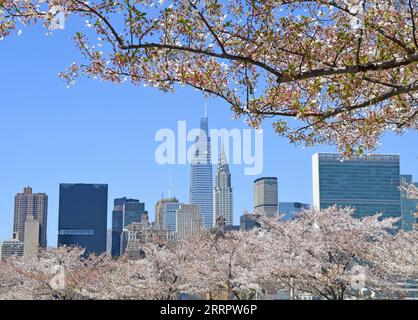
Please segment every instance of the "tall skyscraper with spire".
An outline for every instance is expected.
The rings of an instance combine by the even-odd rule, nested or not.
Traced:
[[[217,218],[221,216],[225,219],[225,225],[233,225],[233,199],[231,181],[231,174],[229,170],[229,167],[224,148],[223,145],[218,163],[215,182],[216,184],[214,190],[214,203],[213,220],[215,224]]]
[[[211,158],[211,146],[209,134],[207,112],[205,107],[205,113],[200,122],[200,134],[196,140],[194,157],[191,166],[190,191],[190,203],[198,205],[200,207],[200,211],[203,218],[204,227],[208,229],[213,226],[213,180]]]

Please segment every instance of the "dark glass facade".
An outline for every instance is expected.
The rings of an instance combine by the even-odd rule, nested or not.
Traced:
[[[213,182],[211,158],[211,140],[209,134],[208,123],[208,119],[206,116],[201,119],[200,126],[200,134],[196,141],[196,148],[194,157],[191,165],[190,188],[190,203],[198,205],[204,220],[204,227],[208,229],[212,228],[214,223],[213,220]]]
[[[295,202],[279,202],[279,209],[280,219],[283,221],[292,220],[296,219],[300,212],[304,209],[309,209],[310,205],[305,203]]]
[[[257,220],[257,216],[253,214],[245,214],[240,217],[240,229],[241,231],[245,231],[250,230],[254,228],[258,228],[262,226],[261,225]]]
[[[313,173],[314,207],[326,208],[333,205],[337,205],[343,207],[352,207],[356,209],[355,216],[360,217],[383,213],[383,218],[390,217],[401,217],[400,176],[400,159],[399,155],[372,155],[356,156],[351,160],[343,159],[340,154],[322,153],[313,155]]]
[[[129,199],[125,197],[123,198],[119,198],[114,200],[114,208],[112,214],[112,248],[111,252],[112,256],[120,256],[122,251],[123,244],[121,242],[121,238],[123,229],[128,227],[131,224],[135,222],[141,222],[141,216],[148,213],[145,210],[145,204],[136,199]]]
[[[401,193],[402,209],[402,229],[406,231],[412,231],[418,222],[417,214],[418,210],[418,198],[411,198],[406,192],[402,191]],[[401,180],[404,185],[414,184],[418,188],[418,183],[413,181],[412,175],[401,175]]]
[[[59,223],[58,246],[78,246],[86,249],[87,254],[93,253],[100,254],[106,251],[107,219],[108,186],[104,184],[60,184],[59,207]]]

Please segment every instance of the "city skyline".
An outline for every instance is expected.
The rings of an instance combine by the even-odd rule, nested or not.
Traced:
[[[349,190],[345,193],[344,182],[346,185],[346,180],[355,182],[354,186],[359,183],[364,179],[369,180],[368,175],[371,171],[375,172],[377,169],[380,175],[371,177],[373,181],[384,178],[383,183],[391,185],[395,178],[397,187],[396,191],[399,196],[398,205],[399,209],[395,216],[399,217],[403,217],[401,224],[406,223],[412,225],[409,227],[405,227],[405,230],[410,230],[415,220],[412,210],[416,207],[417,199],[406,199],[404,193],[399,190],[399,187],[402,180],[405,183],[414,183],[414,177],[409,174],[402,174],[400,167],[401,159],[399,155],[376,154],[366,155],[363,157],[355,157],[354,159],[340,160],[341,156],[337,153],[317,153],[312,155],[312,168],[313,184],[312,188],[313,198],[313,207],[319,207],[319,201],[321,201],[321,208],[327,208],[329,203],[331,205],[336,204],[342,206],[356,207],[356,201],[349,200],[352,198]],[[111,216],[112,221],[110,225],[103,226],[104,233],[107,233],[110,227],[114,232],[115,226],[120,224],[120,227],[127,228],[132,222],[139,223],[142,219],[142,215],[146,214],[148,220],[149,218],[148,211],[144,210],[147,204],[136,199],[133,199],[124,197],[122,198],[115,198],[113,212]],[[155,230],[170,231],[175,231],[174,225],[177,221],[176,216],[171,223],[173,225],[170,229],[167,224],[167,213],[171,211],[177,215],[177,210],[180,205],[189,206],[189,204],[179,202],[178,198],[172,197],[170,198],[161,198],[155,205]],[[328,176],[332,178],[334,177],[331,171],[325,171],[322,167],[326,165],[335,170],[340,167],[336,172],[341,175],[346,175],[351,172],[366,174],[364,177],[356,176],[352,176],[349,180],[345,179],[343,184],[336,189],[332,191],[343,200],[336,201],[332,200],[325,200],[324,204],[322,204],[324,200],[320,200],[318,187],[324,183],[326,185],[330,183]],[[306,204],[298,202],[278,202],[276,198],[273,203],[277,203],[278,213],[291,215],[295,215],[302,207],[309,208],[310,204]],[[276,184],[278,184],[274,187],[277,193],[277,185],[281,186],[277,181],[277,177],[263,177],[255,179],[253,182],[254,186],[254,206],[258,200],[260,203],[264,201],[260,197],[260,190],[257,190],[259,182],[272,181]],[[94,188],[105,187],[106,191],[106,205],[110,204],[107,198],[107,194],[108,184],[85,184],[81,183],[75,184],[64,184],[60,183],[60,191],[70,188],[90,187]],[[85,207],[86,205],[85,201],[78,204],[71,204],[67,195],[68,199],[62,202],[60,201],[60,207],[69,205],[72,206]],[[19,196],[32,195],[32,188],[29,186],[24,187],[24,192],[16,195],[17,200]],[[372,214],[368,208],[366,213],[362,212],[365,210],[360,207],[356,215],[361,216]],[[389,170],[393,168],[392,176],[388,177],[385,173],[388,169],[378,167],[384,165],[388,166]],[[176,204],[178,207],[170,209],[164,207],[168,204]],[[318,184],[318,172],[322,176],[321,180],[325,179],[323,183]],[[240,216],[240,221],[235,221],[234,226],[242,224],[242,216]],[[27,218],[30,222],[33,217],[32,213],[29,213]],[[280,206],[286,207],[285,211],[280,213]],[[8,239],[0,239],[0,242],[14,239],[15,235],[13,237]],[[35,195],[47,196],[44,192]],[[112,253],[114,250],[113,245],[114,241],[112,239]],[[224,152],[221,152],[221,158],[225,156]],[[106,247],[106,240],[103,241],[104,247]],[[116,214],[122,215],[116,219]],[[58,240],[58,246],[62,241],[63,240]],[[381,186],[380,185],[376,187],[380,190]],[[83,192],[82,197],[87,196]],[[120,231],[117,237],[120,239]],[[291,209],[292,205],[296,209]],[[129,218],[129,222],[124,221]],[[75,224],[80,222],[73,221]],[[245,215],[247,211],[242,212]],[[67,233],[61,235],[67,236]],[[254,213],[258,214],[255,209]],[[385,210],[383,210],[384,215],[385,217]],[[61,233],[58,229],[59,236]],[[371,186],[375,182],[371,182]],[[376,188],[374,184],[372,188]],[[270,190],[267,194],[271,194]],[[378,194],[374,192],[370,194]],[[45,206],[49,206],[47,202]],[[25,227],[25,235],[26,233],[26,225]],[[103,239],[107,239],[107,237],[103,237]],[[216,193],[216,186],[214,189]],[[323,159],[320,161],[317,159]],[[408,218],[410,214],[412,216]],[[391,183],[388,182],[390,179]],[[343,169],[345,167],[348,169]],[[61,200],[62,195],[60,195]]]
[[[219,99],[209,99],[189,88],[178,88],[175,94],[162,94],[157,90],[137,87],[127,83],[121,86],[81,78],[75,87],[68,89],[56,74],[73,61],[77,51],[68,39],[72,34],[70,30],[64,30],[46,38],[40,27],[24,30],[21,37],[13,36],[2,41],[2,57],[0,67],[9,78],[2,82],[2,104],[0,108],[0,119],[10,119],[0,125],[0,147],[4,152],[0,161],[0,240],[12,239],[14,195],[28,184],[35,190],[49,195],[48,225],[48,245],[55,245],[57,241],[59,184],[67,182],[92,183],[108,183],[110,200],[124,196],[141,199],[150,213],[150,219],[154,220],[154,205],[161,197],[161,192],[168,196],[169,172],[172,172],[172,194],[182,202],[188,202],[190,165],[171,165],[161,166],[155,163],[154,154],[156,146],[155,133],[162,128],[170,128],[176,132],[178,120],[186,120],[189,128],[197,128],[207,102],[211,128],[248,129],[243,117],[233,121],[231,109]],[[244,209],[252,211],[253,201],[253,180],[261,176],[275,176],[279,177],[280,201],[312,203],[311,156],[317,152],[335,152],[335,147],[324,145],[308,148],[291,144],[274,133],[269,119],[262,124],[264,131],[264,168],[262,174],[255,176],[245,176],[243,166],[230,164],[234,191],[234,224],[238,224],[240,215]],[[382,139],[382,144],[374,153],[401,153],[401,173],[411,174],[418,181],[418,151],[413,147],[418,139],[418,132],[411,131],[401,136],[389,131]],[[113,211],[113,202],[108,201],[108,213]],[[29,45],[32,49],[30,57],[25,51]],[[108,214],[108,226],[111,226],[111,214]],[[20,61],[13,65],[8,61]]]
[[[152,204],[150,203],[141,203],[141,204],[144,209],[142,209],[143,211],[146,207],[148,208],[152,207]],[[239,219],[241,215],[239,215],[238,218],[238,220],[235,216],[234,223],[235,225],[239,224]],[[13,238],[11,236],[10,238],[6,238],[0,239],[0,241],[3,240],[9,240]],[[414,180],[414,176],[412,175],[407,175],[411,178],[410,179]],[[405,176],[406,175],[401,175],[403,174],[401,173],[406,174],[400,170],[401,176]],[[112,225],[113,224],[108,225],[108,229],[110,227],[111,229]],[[139,202],[139,200],[134,200],[137,202]],[[373,156],[377,155],[378,154],[373,154]],[[280,182],[279,184],[279,190],[280,188]],[[32,189],[29,187],[24,187],[27,188]],[[49,246],[51,246],[51,243],[49,243]],[[170,190],[169,188],[169,192],[170,194]],[[312,204],[315,202],[311,202]],[[152,209],[151,212],[153,212]],[[133,199],[128,199],[131,200]],[[265,178],[264,176],[263,178]],[[258,180],[257,178],[256,180]],[[117,200],[116,198],[115,200]],[[298,200],[297,198],[296,200]],[[147,212],[146,210],[145,212]],[[399,157],[398,158],[399,160]],[[170,186],[169,187],[170,189]]]

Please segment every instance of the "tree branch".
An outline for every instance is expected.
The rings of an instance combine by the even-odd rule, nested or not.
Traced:
[[[295,74],[284,74],[283,78],[278,83],[284,83],[313,78],[325,76],[335,75],[342,74],[352,74],[362,72],[392,69],[403,66],[418,62],[418,53],[406,55],[400,58],[396,58],[380,62],[371,62],[364,64],[358,64],[350,66],[317,69]]]

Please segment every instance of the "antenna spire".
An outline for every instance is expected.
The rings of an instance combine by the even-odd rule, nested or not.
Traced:
[[[171,169],[170,167],[169,173],[169,177],[168,192],[168,198],[171,199],[172,197],[172,176]]]
[[[204,116],[206,119],[207,115],[207,103],[205,102]]]

